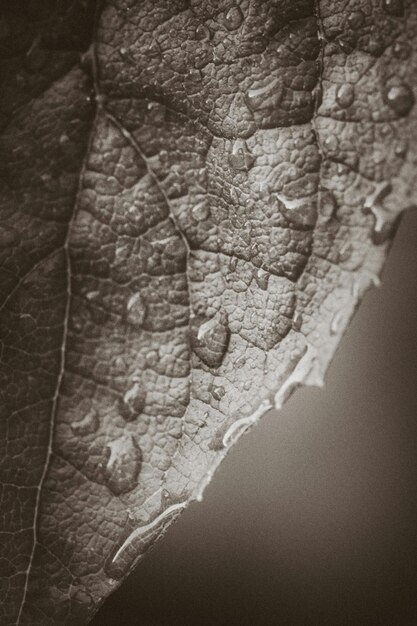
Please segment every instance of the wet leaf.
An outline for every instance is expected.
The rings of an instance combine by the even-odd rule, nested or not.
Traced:
[[[1,465],[0,620],[2,624],[83,624],[191,500],[198,499],[230,446],[272,406],[279,407],[299,384],[320,384],[343,332],[364,292],[376,282],[401,212],[415,204],[417,9],[412,1],[350,2],[319,0],[196,3],[128,0],[56,2],[38,0],[23,8],[22,2],[0,4],[0,191]]]

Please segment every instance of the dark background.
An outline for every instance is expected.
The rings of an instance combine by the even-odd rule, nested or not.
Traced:
[[[345,336],[328,373],[324,390],[308,388],[298,390],[280,413],[272,412],[235,446],[218,471],[201,504],[193,504],[96,616],[94,626],[132,625],[161,626],[184,625],[195,626],[242,625],[417,626],[417,288],[417,212],[404,216],[384,272],[382,288],[370,290]]]

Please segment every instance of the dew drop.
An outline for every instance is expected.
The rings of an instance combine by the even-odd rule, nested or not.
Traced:
[[[292,325],[294,330],[298,332],[299,331],[300,331],[303,321],[302,314],[298,311],[297,311],[294,313]]]
[[[230,7],[226,13],[225,18],[225,25],[227,29],[231,31],[236,29],[240,27],[243,21],[243,15],[242,11],[240,7],[235,5],[235,6]]]
[[[390,15],[397,17],[402,17],[404,14],[404,0],[383,0],[383,7],[386,12]]]
[[[235,170],[240,171],[247,171],[252,168],[254,164],[256,159],[250,151],[245,141],[241,140],[236,140],[233,145],[231,153],[229,155],[229,163],[231,167]]]
[[[137,418],[141,413],[145,405],[146,397],[146,393],[145,391],[139,382],[135,382],[131,388],[125,393],[120,404],[120,412],[123,418],[127,421],[131,421]]]
[[[134,566],[143,555],[153,542],[156,536],[161,535],[165,526],[167,521],[177,516],[179,512],[187,506],[187,501],[173,504],[160,513],[157,517],[148,523],[132,529],[131,521],[124,532],[120,543],[114,554],[110,556],[105,565],[106,574],[112,579],[119,580],[125,576]]]
[[[395,147],[394,151],[396,156],[400,158],[404,158],[407,153],[408,149],[408,146],[407,142],[399,142]]]
[[[317,216],[317,204],[315,199],[311,197],[289,199],[282,194],[274,193],[275,197],[278,199],[280,212],[293,224],[302,228],[311,228],[316,224]]]
[[[414,105],[415,101],[413,92],[409,86],[403,82],[399,84],[393,85],[387,88],[384,93],[384,98],[389,107],[394,110],[396,114],[400,117],[406,116]]]
[[[127,434],[118,438],[107,444],[108,459],[104,471],[104,478],[107,485],[112,492],[116,495],[129,492],[136,487],[142,462],[142,454],[139,446],[132,435]]]
[[[200,23],[197,27],[195,31],[195,38],[200,41],[206,41],[211,39],[212,34],[208,26],[204,24]]]
[[[330,134],[325,138],[324,143],[325,148],[330,152],[334,152],[338,151],[339,143],[338,139],[335,134]]]
[[[219,401],[223,398],[225,394],[225,390],[223,386],[216,386],[212,388],[212,395],[214,399]]]
[[[247,360],[245,356],[241,355],[235,360],[234,365],[236,368],[240,368],[244,366]]]
[[[261,268],[259,268],[259,269],[255,271],[254,276],[256,282],[260,289],[266,291],[268,287],[269,278],[270,274],[266,271]]]
[[[335,195],[329,190],[325,190],[320,192],[319,199],[319,207],[320,215],[324,218],[325,222],[329,221],[333,216],[337,210],[337,201]]]
[[[397,58],[401,60],[406,60],[410,57],[411,53],[411,49],[409,45],[407,43],[403,42],[396,42],[393,47],[393,55]]]
[[[80,420],[71,424],[71,429],[74,435],[85,435],[92,434],[96,432],[99,426],[99,420],[97,412],[95,409],[90,409],[84,416],[81,420]]]
[[[346,83],[342,85],[337,89],[336,100],[340,107],[344,108],[348,108],[354,102],[355,94],[353,85],[349,83]]]
[[[205,220],[209,217],[210,213],[210,209],[209,207],[208,200],[206,199],[196,204],[192,209],[192,214],[195,219],[200,222]]]
[[[347,20],[350,27],[354,30],[355,30],[361,27],[364,22],[365,18],[364,13],[360,10],[356,11],[354,11],[350,13]]]
[[[128,299],[126,307],[126,318],[127,322],[136,328],[138,328],[142,326],[146,316],[146,306],[140,294],[139,293],[135,293]]]
[[[190,344],[192,349],[199,358],[208,366],[214,368],[218,368],[221,364],[226,353],[229,342],[230,336],[227,314],[222,312],[209,319],[203,316],[195,316],[190,321],[189,334],[190,332]]]

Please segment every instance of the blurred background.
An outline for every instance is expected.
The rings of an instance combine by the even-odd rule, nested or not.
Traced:
[[[218,470],[201,503],[193,503],[139,567],[108,600],[91,623],[95,626],[168,626],[277,625],[417,626],[417,212],[404,216],[382,278],[382,287],[369,291],[342,342],[327,375],[325,389],[306,388],[298,390],[281,412],[270,412],[254,429],[240,440]]]

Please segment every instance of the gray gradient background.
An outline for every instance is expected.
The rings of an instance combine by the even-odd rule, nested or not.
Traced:
[[[382,288],[370,290],[347,332],[326,377],[325,389],[301,388],[279,414],[272,412],[235,446],[207,488],[202,504],[193,504],[118,591],[106,603],[93,621],[94,626],[133,625],[151,626],[191,625],[346,625],[417,626],[417,314],[417,212],[404,216],[384,272]]]

